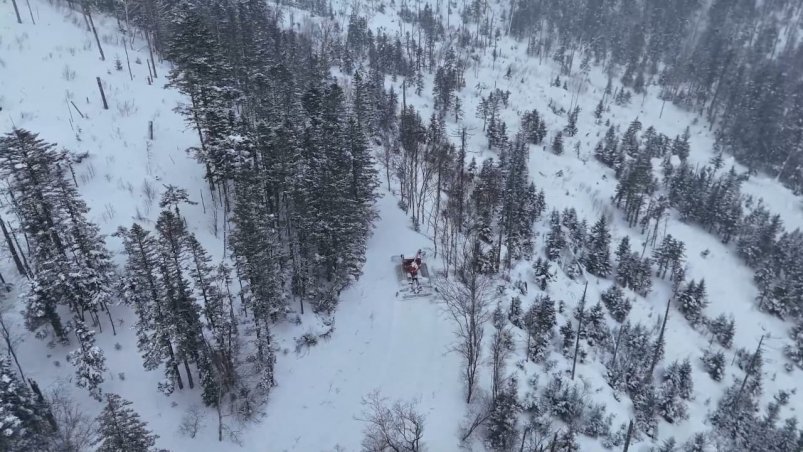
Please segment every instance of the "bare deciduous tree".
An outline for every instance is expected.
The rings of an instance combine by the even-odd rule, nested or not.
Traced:
[[[53,432],[47,452],[79,452],[91,450],[96,438],[95,419],[86,413],[86,411],[66,395],[71,391],[63,387],[57,387],[52,390],[47,398],[56,423],[59,427]]]
[[[488,276],[481,273],[479,267],[475,262],[473,250],[476,246],[463,253],[462,265],[459,266],[454,279],[441,278],[437,283],[437,287],[447,311],[455,323],[458,340],[455,350],[463,357],[465,362],[464,375],[466,383],[466,403],[470,403],[475,390],[478,368],[481,357],[481,349],[484,332],[484,326],[490,317],[489,306],[493,300],[495,294],[492,281]]]
[[[367,423],[364,433],[364,438],[362,442],[363,452],[418,452],[424,450],[422,441],[424,426],[424,417],[419,413],[415,402],[395,401],[392,406],[387,406],[387,401],[377,390],[364,397],[362,403],[364,407],[363,418],[359,420]]]

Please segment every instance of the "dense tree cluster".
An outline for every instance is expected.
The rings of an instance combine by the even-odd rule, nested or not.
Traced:
[[[582,60],[590,58],[609,68],[621,68],[622,83],[638,94],[648,84],[660,84],[663,98],[699,112],[715,124],[721,146],[750,166],[770,171],[794,187],[800,187],[803,176],[799,170],[803,152],[800,143],[802,106],[799,57],[802,43],[793,37],[796,30],[795,18],[800,14],[800,4],[789,1],[777,1],[770,5],[757,1],[736,2],[721,0],[709,4],[693,1],[670,5],[654,0],[609,3],[583,0],[572,2],[514,2],[510,23],[510,34],[528,40],[528,53],[539,58],[551,56],[560,64],[563,75],[579,70]],[[618,104],[625,103],[630,90],[622,88],[611,95]],[[689,154],[680,147],[681,161]]]

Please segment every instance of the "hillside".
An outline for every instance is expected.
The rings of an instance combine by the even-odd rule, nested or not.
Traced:
[[[409,401],[424,420],[423,444],[429,450],[538,450],[560,436],[559,450],[622,450],[626,428],[632,419],[636,425],[629,450],[649,451],[673,437],[679,446],[706,432],[707,450],[729,450],[725,428],[711,422],[729,388],[746,382],[756,417],[776,405],[766,431],[781,432],[785,419],[797,416],[803,399],[797,388],[803,375],[785,354],[796,313],[784,311],[785,319],[758,308],[757,265],[750,266],[741,253],[744,234],[723,240],[724,220],[704,226],[693,195],[676,194],[664,162],[676,172],[688,167],[689,179],[716,158],[715,135],[705,118],[662,99],[656,76],[640,94],[617,101],[627,87],[620,67],[609,72],[593,62],[577,63],[567,72],[549,55],[535,55],[526,40],[516,39],[503,29],[494,36],[450,3],[415,5],[443,23],[427,47],[429,55],[417,70],[405,47],[431,32],[432,23],[412,19],[411,4],[280,5],[281,17],[254,18],[254,28],[280,26],[299,34],[282,35],[266,46],[277,53],[230,55],[213,46],[216,54],[234,61],[270,60],[271,70],[248,73],[249,83],[231,83],[244,92],[264,88],[272,97],[257,101],[247,94],[227,98],[225,80],[215,80],[211,92],[195,91],[186,67],[217,69],[213,59],[184,58],[174,47],[157,57],[154,79],[149,65],[151,53],[142,30],[98,10],[91,14],[105,59],[102,60],[88,20],[62,2],[30,1],[34,25],[26,14],[0,24],[0,105],[3,134],[19,128],[38,133],[40,138],[70,152],[71,180],[88,206],[87,219],[98,226],[116,267],[115,280],[128,281],[130,251],[117,230],[136,223],[155,233],[162,230],[165,209],[158,203],[171,187],[185,188],[189,203],[182,203],[178,217],[216,265],[232,267],[228,299],[238,336],[236,366],[246,369],[220,410],[207,402],[202,359],[185,366],[199,375],[195,389],[175,390],[167,396],[157,389],[165,383],[164,363],[145,371],[139,337],[140,312],[130,291],[117,291],[95,326],[97,345],[105,357],[102,394],[117,393],[131,404],[157,437],[156,445],[169,450],[361,450],[372,418],[369,395],[378,390],[386,404]],[[104,405],[76,383],[75,367],[67,360],[80,341],[60,343],[51,331],[42,340],[25,328],[27,278],[19,274],[6,243],[0,246],[0,271],[10,288],[2,312],[25,377],[35,379],[48,398],[69,400],[88,421],[102,411]],[[343,139],[352,152],[346,160],[357,174],[362,83],[377,83],[383,101],[366,100],[379,117],[386,103],[394,106],[387,127],[378,118],[365,130],[372,151],[377,197],[363,220],[346,215],[362,210],[361,198],[345,204],[331,190],[302,191],[338,173],[317,167],[314,153],[299,152],[285,161],[297,146],[333,152],[329,167],[337,163],[338,155],[326,143]],[[453,314],[444,300],[459,283],[451,259],[472,259],[496,268],[481,277],[486,283],[477,378],[472,402],[466,403],[465,362]],[[749,228],[749,213],[762,203],[788,232],[803,226],[802,200],[775,177],[751,172],[732,157],[723,154],[720,167],[705,176],[722,183],[742,175],[729,202],[740,207],[737,232]],[[262,195],[264,204],[248,204],[243,193],[272,182],[251,172],[246,146],[262,145],[292,128],[298,141],[277,141],[280,176],[298,180],[270,213],[271,193]],[[661,273],[655,260],[641,277],[651,287],[643,291],[616,279],[623,272],[615,251],[625,237],[635,253],[634,263],[657,252],[669,235],[684,244],[683,283]],[[390,257],[427,250],[427,263],[441,292],[422,299],[397,297],[402,288]],[[657,408],[648,408],[667,389],[663,378],[673,361],[690,362],[693,391],[678,403],[687,406],[687,418],[670,422]],[[620,183],[645,163],[653,186],[635,210],[644,223],[627,219],[634,212],[616,206]],[[613,285],[633,302],[625,323],[616,320],[607,306],[592,318],[580,341],[566,340]],[[410,67],[381,73],[368,62],[380,52],[359,39],[398,41],[398,55]],[[290,195],[345,215],[331,222],[321,214],[308,224],[325,232],[294,235],[306,212]],[[23,221],[9,177],[0,212],[6,224],[25,243]],[[294,246],[318,239],[323,245],[299,259],[321,267],[310,270],[308,284],[322,287],[297,295],[298,254]],[[258,231],[273,244],[268,256],[247,249],[240,238],[250,221],[279,221]],[[601,218],[610,235],[608,273],[592,270],[595,227]],[[706,281],[703,307],[694,323],[682,299],[688,281]],[[268,345],[276,358],[269,374],[275,383],[269,390],[253,382],[260,378],[261,331],[268,331]],[[240,275],[255,268],[267,274],[275,270],[281,295],[263,300],[256,277]],[[721,313],[735,325],[732,344],[723,347],[710,326]],[[635,377],[650,360],[670,300],[661,353],[649,377]],[[720,350],[725,357],[720,382],[710,376],[701,359]],[[334,77],[346,100],[316,117],[313,107],[336,97],[326,74]],[[545,133],[537,140],[515,139],[531,133],[521,119],[534,109]],[[596,147],[615,133],[619,163],[606,164]],[[510,347],[493,373],[494,339],[510,333]],[[531,326],[524,313],[557,310],[546,329]],[[191,111],[205,115],[227,102],[229,120],[192,119]],[[498,202],[486,212],[482,194],[498,175]],[[486,4],[484,15],[510,20],[510,4]],[[409,132],[414,129],[422,167],[410,170]],[[456,200],[466,203],[465,232],[451,222]],[[647,131],[666,138],[661,155],[650,155]],[[210,162],[235,154],[232,164],[210,179]],[[549,262],[550,276],[541,290],[533,264]],[[224,34],[210,40],[269,39],[242,28],[240,37]],[[549,256],[556,229],[567,236],[558,256]],[[307,115],[296,123],[280,106],[295,105]],[[450,69],[460,82],[444,97],[442,87]],[[688,129],[687,158],[671,150]],[[190,290],[197,300],[208,300],[202,284],[193,279]],[[207,318],[199,337],[214,340],[215,324]],[[511,233],[514,215],[521,215],[525,238]],[[260,324],[259,307],[270,304],[270,327]],[[465,430],[474,416],[486,414],[483,424],[471,433]],[[203,110],[194,110],[200,93],[215,98]],[[244,417],[242,402],[253,396],[255,411]],[[651,219],[653,202],[666,202],[665,209]],[[328,278],[313,271],[349,268]],[[261,123],[253,112],[282,118]],[[201,123],[226,124],[227,134]],[[343,129],[325,129],[332,116]],[[586,237],[574,243],[581,220]],[[18,245],[34,265],[35,252]],[[625,152],[629,128],[635,148]],[[168,74],[185,72],[168,87]],[[73,317],[65,305],[59,311],[65,320]],[[496,102],[497,111],[475,115]],[[323,65],[303,71],[308,60]],[[531,195],[543,193],[541,209]],[[568,131],[575,111],[576,134]],[[205,148],[220,144],[220,156]],[[553,145],[560,132],[562,153]],[[583,351],[572,371],[575,350]]]

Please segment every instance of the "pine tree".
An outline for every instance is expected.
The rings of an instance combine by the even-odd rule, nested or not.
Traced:
[[[99,438],[96,444],[98,452],[144,452],[155,451],[155,443],[158,436],[151,433],[147,428],[147,423],[141,420],[139,416],[133,409],[129,407],[132,403],[115,394],[110,393],[105,395],[106,403],[97,420],[98,426],[97,433]]]
[[[554,154],[559,155],[563,154],[563,132],[559,130],[555,136],[552,143],[551,149]]]
[[[597,105],[594,112],[594,117],[599,121],[601,118],[604,111],[604,106],[602,100],[600,100],[600,101]]]
[[[725,358],[724,353],[720,351],[714,352],[706,351],[701,358],[704,368],[714,381],[720,381],[724,378],[725,364]]]
[[[189,385],[192,389],[194,384],[191,374],[189,364],[198,361],[201,353],[202,339],[202,328],[200,318],[200,308],[191,291],[192,287],[186,275],[186,265],[189,258],[185,243],[188,234],[183,219],[170,210],[162,210],[156,224],[156,229],[159,234],[158,241],[161,255],[160,272],[165,285],[169,318],[175,333],[176,359],[184,364]]]
[[[624,291],[616,285],[612,285],[611,287],[601,294],[600,299],[615,320],[620,323],[624,322],[630,312],[631,306],[630,300],[624,297]]]
[[[553,336],[553,329],[556,324],[556,315],[554,301],[545,295],[538,296],[524,316],[523,323],[528,334],[527,341],[527,358],[537,362],[543,361],[546,357],[548,350],[549,339]]]
[[[48,408],[43,400],[37,400],[26,385],[20,381],[7,357],[2,357],[0,361],[0,450],[8,451],[45,450],[45,442],[53,427],[48,421]]]
[[[617,265],[616,270],[616,282],[624,287],[629,287],[632,285],[633,273],[633,266],[634,262],[631,259],[631,252],[629,239],[626,235],[620,242],[615,253]]]
[[[604,346],[608,341],[609,337],[609,333],[605,317],[603,308],[601,303],[597,303],[585,312],[583,318],[583,328],[582,333],[588,340],[590,346]]]
[[[690,131],[688,126],[684,132],[682,136],[677,136],[674,141],[672,145],[672,154],[678,156],[681,162],[685,162],[688,158],[690,151],[689,141],[690,135]]]
[[[559,211],[553,209],[550,219],[550,230],[546,237],[546,250],[547,258],[554,261],[559,258],[566,243],[561,224]]]
[[[584,258],[584,262],[588,271],[593,274],[600,277],[606,277],[611,273],[610,250],[610,243],[611,237],[604,214],[592,227],[588,242],[587,252]]]
[[[673,423],[687,419],[688,417],[687,407],[685,401],[689,399],[693,389],[691,377],[691,365],[687,358],[682,364],[676,361],[668,366],[663,376],[663,381],[658,394],[658,411],[661,416],[665,418],[668,422]]]
[[[727,349],[731,348],[735,332],[735,321],[733,317],[728,318],[725,314],[722,314],[710,322],[709,327],[713,338],[723,347]]]
[[[548,283],[552,280],[553,276],[551,272],[549,261],[539,257],[533,263],[534,278],[537,283],[539,288],[543,291],[547,290]]]
[[[59,305],[66,306],[81,319],[88,313],[96,324],[98,320],[97,313],[101,310],[106,310],[111,292],[111,280],[112,264],[102,236],[98,232],[97,226],[86,220],[88,209],[65,172],[69,163],[66,151],[54,151],[55,145],[40,140],[37,135],[25,130],[17,129],[0,139],[0,174],[9,182],[8,189],[31,249],[30,259],[34,276],[26,295],[26,326],[32,331],[49,323],[58,339],[67,341],[67,335],[57,311]]]
[[[488,420],[487,429],[487,438],[488,446],[493,450],[505,451],[515,444],[517,437],[517,419],[520,408],[517,398],[517,381],[514,379],[510,379],[507,385],[496,398]]]
[[[791,361],[799,367],[803,368],[803,322],[798,322],[790,331],[789,335],[793,342],[784,346],[784,353]]]
[[[78,340],[79,348],[67,354],[67,360],[76,367],[76,386],[87,389],[92,397],[101,402],[102,389],[100,387],[104,380],[103,374],[107,369],[105,363],[105,357],[101,349],[95,345],[95,335],[94,331],[88,330],[84,324],[80,319],[75,318],[73,322],[75,334]]]
[[[705,284],[703,279],[698,283],[692,280],[678,298],[680,304],[679,308],[689,322],[693,325],[697,325],[703,320],[704,316],[703,311],[708,304],[706,297]]]
[[[568,123],[563,131],[570,137],[574,137],[577,133],[577,121],[580,111],[579,106],[576,106],[568,116]]]
[[[521,299],[514,296],[511,301],[508,314],[508,320],[515,326],[522,329],[522,312]]]
[[[146,370],[153,370],[165,363],[165,380],[160,383],[161,390],[169,394],[173,391],[173,387],[177,382],[179,389],[183,389],[183,382],[180,375],[172,341],[175,334],[170,308],[167,297],[167,289],[160,273],[161,266],[159,245],[154,237],[135,222],[130,229],[120,227],[114,235],[121,237],[127,257],[124,275],[121,280],[123,299],[127,304],[133,307],[137,316],[136,330],[138,348],[143,357],[143,365]]]

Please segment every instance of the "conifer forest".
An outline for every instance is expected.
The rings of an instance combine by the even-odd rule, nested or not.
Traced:
[[[487,451],[803,452],[803,152],[803,1],[785,0],[0,0],[0,452],[326,451],[385,452]]]

